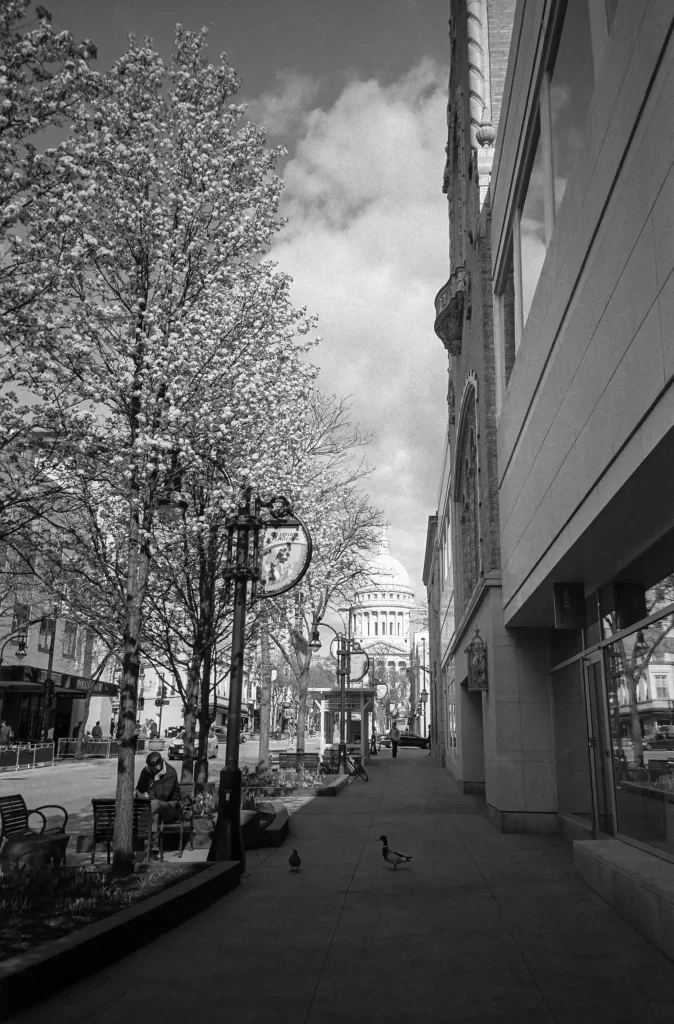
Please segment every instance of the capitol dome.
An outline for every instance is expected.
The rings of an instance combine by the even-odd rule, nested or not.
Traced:
[[[384,529],[378,555],[368,563],[368,579],[358,588],[353,605],[348,610],[350,618],[350,634],[359,641],[367,652],[385,658],[388,667],[404,670],[409,663],[410,621],[415,604],[414,597],[408,573],[400,561],[390,554],[389,543]]]
[[[386,550],[382,550],[378,556],[370,562],[369,568],[371,573],[372,581],[366,589],[371,589],[375,586],[384,588],[390,584],[402,588],[411,590],[409,575],[400,561],[395,558]],[[388,541],[381,542],[388,545]]]

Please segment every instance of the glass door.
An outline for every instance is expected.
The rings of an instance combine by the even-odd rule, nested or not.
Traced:
[[[590,769],[593,800],[593,826],[595,837],[600,834],[615,835],[615,823],[613,796],[613,763],[611,725],[602,670],[602,653],[597,653],[583,659]]]

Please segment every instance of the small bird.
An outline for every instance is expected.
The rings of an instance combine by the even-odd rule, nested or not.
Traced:
[[[382,855],[387,862],[393,864],[393,869],[396,870],[398,864],[412,861],[413,857],[390,849],[388,845],[387,836],[381,835],[377,841],[382,841],[383,845],[382,850]]]
[[[288,863],[289,863],[291,872],[294,871],[299,872],[301,863],[301,859],[296,849],[293,849],[292,853],[289,858]]]

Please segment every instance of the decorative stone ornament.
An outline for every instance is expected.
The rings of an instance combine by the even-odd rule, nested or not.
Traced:
[[[468,295],[468,308],[470,308],[470,275],[462,264],[451,275],[448,281],[438,293],[435,300],[436,316],[434,327],[435,333],[442,341],[449,354],[455,356],[460,354],[461,348],[466,299]]]
[[[479,634],[479,630],[476,626],[474,637],[463,652],[467,654],[467,690],[472,691],[488,691],[487,658],[487,645]]]
[[[486,148],[491,148],[494,144],[496,136],[496,131],[492,124],[488,122],[479,125],[476,130],[476,139],[480,146]]]

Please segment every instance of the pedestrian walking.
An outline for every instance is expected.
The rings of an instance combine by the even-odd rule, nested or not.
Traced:
[[[394,722],[388,734],[391,741],[392,751],[392,757],[395,758],[397,757],[397,752],[398,746],[400,739],[400,733],[395,722]]]
[[[77,739],[79,734],[80,728],[82,723],[80,722],[74,726],[72,733],[72,738],[73,738]]]
[[[12,739],[13,739],[13,731],[4,718],[0,722],[0,746],[9,747]]]

